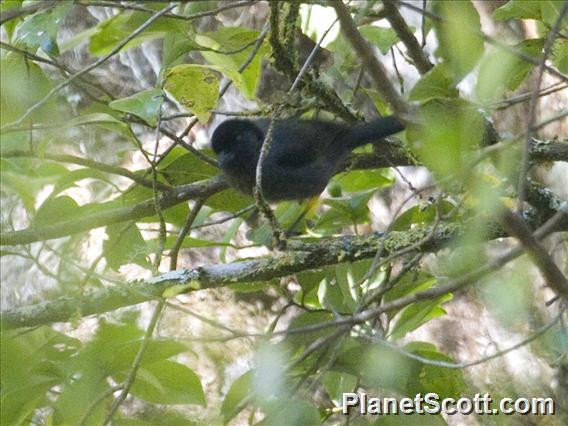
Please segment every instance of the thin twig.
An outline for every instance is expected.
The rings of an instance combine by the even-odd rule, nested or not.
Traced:
[[[201,199],[197,199],[194,205],[188,215],[172,249],[170,252],[170,270],[174,270],[177,269],[177,263],[179,251],[183,243],[183,241],[191,229],[194,222],[199,212],[204,204],[205,200]]]
[[[20,8],[14,8],[2,11],[0,21],[0,25],[3,25],[4,23],[22,16],[27,15],[33,14],[39,11],[46,10],[53,7],[57,5],[58,1],[43,1],[30,4]]]
[[[15,150],[17,151],[8,151],[0,154],[0,158],[33,158],[44,159],[59,162],[80,165],[89,168],[101,171],[105,173],[117,175],[125,177],[145,187],[152,188],[154,184],[150,181],[125,168],[110,165],[93,160],[66,154],[54,154],[46,153],[38,154],[30,152]],[[158,182],[157,181],[157,186],[161,191],[173,189],[168,185]]]
[[[136,378],[137,373],[141,365],[143,356],[147,349],[164,307],[165,299],[160,299],[155,308],[151,319],[144,336],[140,347],[133,362],[132,367],[126,379],[122,384],[122,389],[118,397],[114,401],[103,423],[105,425],[109,424],[112,420],[116,412],[122,403],[126,398]]]
[[[454,363],[426,358],[408,351],[393,343],[385,340],[377,336],[373,336],[360,332],[356,332],[357,336],[369,341],[383,345],[395,350],[405,356],[426,365],[430,365],[452,369],[463,369],[478,365],[503,356],[524,346],[543,335],[561,320],[566,308],[563,308],[558,315],[549,322],[516,344],[485,357],[465,363]]]
[[[541,61],[535,58],[516,48],[508,45],[501,41],[487,35],[481,31],[470,27],[465,26],[460,29],[469,32],[482,38],[486,42],[504,51],[511,53],[524,61],[540,67]],[[418,7],[411,3],[399,1],[398,3],[402,6],[422,14],[435,21],[447,23],[448,20],[430,11]],[[554,68],[545,64],[545,69],[551,74],[559,78],[565,82],[568,82],[568,76],[567,76]]]
[[[533,235],[528,227],[521,217],[507,209],[502,212],[500,222],[502,227],[512,236],[516,237],[533,260],[548,284],[556,293],[564,297],[568,301],[568,281],[549,255]]]
[[[246,1],[233,2],[215,9],[185,16],[173,13],[166,13],[164,17],[182,20],[189,21],[209,16],[214,16],[224,11],[245,6],[251,6],[259,0],[244,0]],[[87,7],[93,6],[100,7],[109,7],[126,10],[132,10],[149,13],[155,13],[154,9],[144,7],[137,4],[131,3],[126,4],[112,1],[93,1],[85,2],[79,1],[78,4]]]
[[[48,102],[51,97],[70,84],[75,80],[101,65],[113,56],[117,54],[123,47],[149,27],[154,22],[166,13],[176,7],[176,5],[172,4],[156,13],[113,48],[109,53],[92,64],[77,72],[56,86],[46,94],[43,98],[28,109],[19,119],[12,123],[6,125],[2,129],[21,125],[31,114]]]
[[[401,97],[390,82],[387,72],[382,63],[378,60],[370,46],[362,36],[353,20],[347,7],[341,0],[335,0],[331,3],[335,9],[342,26],[342,30],[348,40],[360,58],[382,98],[391,105],[396,114],[404,121],[413,121],[413,115],[410,107]]]

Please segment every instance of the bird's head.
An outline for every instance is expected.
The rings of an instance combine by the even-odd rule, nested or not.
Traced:
[[[213,151],[218,155],[222,153],[253,152],[259,151],[264,139],[264,136],[261,130],[253,121],[240,119],[231,119],[225,121],[218,126],[213,133],[211,143]]]

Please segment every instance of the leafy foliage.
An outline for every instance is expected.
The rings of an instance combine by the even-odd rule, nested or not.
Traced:
[[[516,190],[520,157],[515,138],[486,150],[488,117],[509,101],[512,92],[526,86],[539,62],[559,73],[568,73],[567,14],[561,20],[562,2],[509,0],[487,17],[499,21],[536,19],[538,37],[522,37],[506,47],[483,34],[478,10],[471,1],[430,1],[420,27],[397,28],[377,1],[351,7],[361,36],[386,58],[395,58],[391,85],[402,87],[402,101],[416,107],[415,121],[398,139],[359,149],[318,200],[274,204],[272,213],[299,248],[297,252],[273,253],[271,271],[249,271],[248,280],[233,277],[265,254],[275,235],[271,225],[250,208],[257,200],[234,189],[204,190],[220,174],[211,150],[199,142],[210,132],[209,124],[236,105],[256,105],[263,116],[278,113],[307,117],[355,117],[354,109],[387,115],[393,106],[382,89],[371,85],[349,38],[339,32],[316,57],[292,93],[274,104],[265,104],[256,93],[263,82],[274,92],[287,93],[295,77],[271,68],[277,62],[302,66],[315,46],[312,31],[334,7],[320,2],[277,2],[263,3],[196,1],[169,6],[162,2],[81,3],[4,1],[0,5],[4,17],[1,65],[1,142],[2,234],[17,241],[1,253],[24,273],[22,281],[34,282],[34,301],[46,302],[24,310],[23,321],[50,309],[50,300],[72,305],[74,313],[65,327],[51,327],[49,315],[41,326],[1,331],[1,424],[102,424],[110,419],[115,425],[236,423],[299,424],[339,423],[343,393],[363,391],[393,398],[431,392],[454,398],[478,392],[467,369],[449,368],[457,351],[429,341],[420,332],[447,317],[455,295],[444,287],[489,263],[487,240],[495,237],[494,226]],[[497,271],[468,297],[483,302],[505,327],[514,328],[517,321],[541,322],[524,263],[512,273]],[[197,324],[154,330],[138,307],[118,308],[157,297],[172,298],[188,291],[207,295],[197,302],[175,302],[177,318],[196,318]],[[563,359],[568,345],[565,330],[553,329],[538,342],[543,359]],[[416,189],[396,165],[424,165],[439,190]],[[415,51],[400,34],[410,34],[425,53],[435,39],[431,70],[419,76],[413,65]],[[349,242],[380,227],[386,237],[364,255],[350,252]],[[156,293],[131,278],[163,274],[170,269]],[[201,283],[177,271],[179,253],[204,278]],[[442,416],[406,416],[404,424],[447,424]],[[441,252],[437,231],[460,226],[452,243]],[[553,202],[541,205],[531,202],[531,217],[549,218]],[[247,322],[234,321],[232,307],[247,305]],[[522,387],[494,385],[494,391],[524,396]],[[128,69],[134,58],[148,62],[146,69]],[[352,416],[349,424],[366,424],[376,420]],[[329,261],[327,250],[341,246],[338,258]],[[16,285],[2,280],[3,291],[19,292]],[[104,295],[113,293],[117,299],[101,307]],[[209,298],[225,303],[205,310]],[[404,421],[390,415],[385,424],[398,424]],[[401,182],[411,196],[402,202]],[[241,356],[247,367],[234,373]],[[270,21],[272,34],[258,29]],[[311,263],[315,251],[322,263]],[[526,129],[509,128],[516,135]],[[206,262],[220,269],[201,267]]]

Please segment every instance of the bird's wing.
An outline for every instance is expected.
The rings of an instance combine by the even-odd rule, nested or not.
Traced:
[[[307,166],[314,163],[327,162],[327,157],[334,154],[329,152],[332,140],[337,137],[339,133],[344,131],[343,126],[338,126],[328,123],[324,123],[314,120],[296,120],[292,119],[281,121],[274,129],[273,140],[280,141],[286,141],[286,144],[278,143],[274,143],[271,149],[274,161],[279,165],[294,168],[299,168]]]
[[[318,151],[308,144],[304,145],[300,144],[296,144],[292,146],[288,146],[286,150],[278,153],[275,157],[275,162],[281,166],[293,168],[301,168],[313,163],[318,160]]]

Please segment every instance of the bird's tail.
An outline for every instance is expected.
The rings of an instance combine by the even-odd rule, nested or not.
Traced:
[[[356,124],[350,129],[348,138],[347,138],[352,148],[364,145],[368,143],[375,142],[383,138],[404,130],[405,126],[395,116],[387,116],[378,118],[370,122]]]

